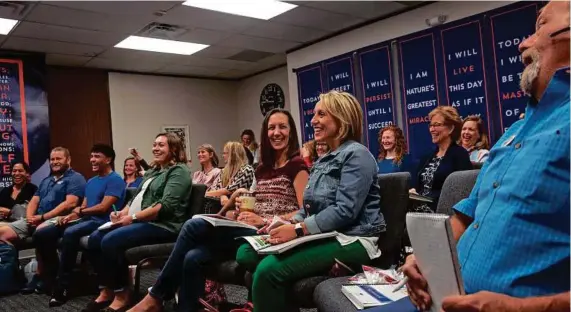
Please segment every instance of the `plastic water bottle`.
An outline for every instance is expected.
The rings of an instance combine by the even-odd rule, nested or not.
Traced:
[[[24,267],[24,271],[25,277],[29,284],[33,277],[36,273],[38,264],[35,258],[34,258]]]

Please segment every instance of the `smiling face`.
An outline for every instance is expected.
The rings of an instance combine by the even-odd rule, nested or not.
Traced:
[[[66,157],[64,152],[62,151],[52,151],[50,154],[50,168],[52,173],[55,174],[61,174],[66,171],[69,167],[70,160],[69,157]]]
[[[170,153],[167,137],[162,135],[157,137],[153,143],[153,147],[152,150],[154,158],[154,161],[162,165],[164,165],[168,164],[171,158]]]
[[[447,125],[445,119],[442,115],[437,113],[432,118],[430,121],[429,129],[433,143],[437,144],[441,143],[450,138],[450,135],[452,131],[451,127]]]
[[[275,113],[271,115],[268,121],[268,127],[267,132],[270,143],[273,149],[277,151],[283,151],[288,148],[290,136],[291,127],[290,127],[288,118],[285,114],[281,113]]]
[[[247,147],[250,146],[250,145],[253,141],[252,137],[250,135],[246,134],[243,134],[241,138],[243,145]]]
[[[475,145],[478,141],[480,139],[480,135],[478,129],[478,125],[476,121],[466,121],[463,125],[461,133],[461,141],[463,146],[467,148],[467,147],[471,147]]]
[[[328,143],[335,140],[338,135],[339,127],[332,115],[325,111],[321,102],[318,102],[313,110],[315,114],[311,121],[311,123],[314,129],[314,136],[316,141]]]
[[[328,147],[326,143],[321,142],[317,142],[316,145],[316,152],[318,157],[320,157],[327,153],[328,151]]]
[[[382,133],[381,142],[383,149],[387,151],[391,151],[395,148],[396,144],[396,137],[394,131],[390,130],[387,130]]]
[[[197,154],[198,159],[200,164],[203,165],[210,163],[211,163],[213,155],[213,154],[209,152],[205,149],[200,149]]]
[[[92,171],[98,173],[102,173],[106,172],[108,168],[111,161],[110,158],[106,157],[103,153],[97,152],[92,152],[90,156],[90,161],[92,169]]]
[[[136,164],[134,159],[127,159],[124,164],[124,174],[129,176],[135,173],[136,173],[137,169]]]
[[[553,37],[550,36],[556,32],[569,26],[569,1],[550,1],[539,13],[536,23],[536,30],[534,34],[527,38],[520,44],[519,49],[522,54],[522,60],[525,66],[521,79],[520,85],[522,90],[526,93],[531,95],[539,101],[550,80],[556,70],[563,67],[569,66],[569,31],[561,33]]]
[[[11,174],[13,184],[17,185],[21,185],[27,182],[28,177],[28,173],[26,171],[24,167],[21,163],[18,163],[13,166]]]

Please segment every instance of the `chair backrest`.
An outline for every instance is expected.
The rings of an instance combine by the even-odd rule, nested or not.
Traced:
[[[438,213],[452,215],[453,212],[452,207],[460,201],[468,197],[474,186],[480,170],[469,170],[465,171],[460,171],[454,172],[447,177],[443,185],[436,211]]]
[[[126,188],[126,189],[124,201],[124,206],[128,205],[131,200],[133,199],[136,194],[137,188],[131,188],[130,187]]]
[[[189,219],[193,216],[202,212],[205,200],[205,195],[207,188],[207,186],[203,184],[193,184],[191,190],[188,207],[189,211]]]
[[[380,207],[386,223],[386,231],[381,234],[379,240],[379,247],[381,251],[381,257],[375,261],[375,265],[385,268],[397,263],[401,247],[402,238],[404,233],[406,213],[407,211],[409,182],[411,177],[409,172],[399,172],[379,175],[378,179],[380,187]]]

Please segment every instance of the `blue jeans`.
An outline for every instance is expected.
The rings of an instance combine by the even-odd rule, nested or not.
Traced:
[[[128,284],[128,265],[125,255],[125,251],[131,248],[139,246],[172,242],[176,238],[176,234],[160,227],[146,222],[141,222],[110,230],[96,231],[90,236],[88,243],[88,257],[92,264],[97,275],[100,287],[111,289],[117,292],[123,290]]]
[[[160,300],[167,300],[173,298],[178,288],[179,294],[178,311],[199,311],[198,299],[204,294],[205,281],[204,266],[213,260],[221,261],[235,258],[237,248],[245,241],[236,239],[237,237],[255,235],[256,231],[251,229],[228,227],[214,227],[209,223],[201,219],[189,219],[183,226],[177,240],[174,248],[157,281],[150,291],[150,295]]]
[[[44,272],[43,278],[50,283],[57,275],[57,281],[61,286],[68,287],[70,276],[74,266],[80,246],[80,239],[84,236],[89,235],[105,222],[104,221],[94,220],[81,220],[79,223],[66,226],[62,226],[50,225],[40,229],[33,234],[33,239],[39,256],[43,264]],[[57,251],[59,238],[62,238],[60,258],[58,260]]]

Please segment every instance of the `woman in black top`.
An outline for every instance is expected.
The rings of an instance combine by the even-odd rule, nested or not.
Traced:
[[[430,112],[429,117],[430,122],[429,129],[432,138],[432,142],[437,145],[436,149],[420,159],[417,175],[412,179],[413,187],[409,192],[433,198],[433,204],[424,204],[417,206],[415,210],[423,212],[435,212],[444,180],[452,173],[456,171],[469,170],[473,169],[468,152],[463,148],[455,143],[459,138],[462,126],[462,121],[456,109],[450,106],[440,106]]]
[[[26,205],[31,199],[37,190],[37,186],[28,182],[30,171],[29,166],[24,162],[16,162],[12,164],[11,171],[12,185],[4,188],[0,191],[0,219],[6,219],[13,213],[12,208],[16,205]]]

